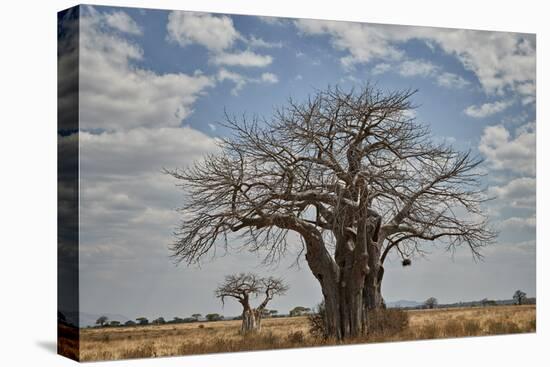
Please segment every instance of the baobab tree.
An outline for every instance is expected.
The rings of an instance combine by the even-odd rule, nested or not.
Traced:
[[[430,297],[424,302],[424,306],[429,309],[434,309],[438,304],[438,300],[434,297]]]
[[[216,289],[215,294],[224,303],[226,298],[229,297],[236,299],[243,307],[241,332],[245,334],[253,331],[257,331],[261,330],[261,319],[268,303],[277,295],[282,295],[288,290],[288,286],[280,279],[272,277],[260,277],[255,274],[249,273],[241,273],[234,275],[229,275],[225,277],[225,281]],[[251,305],[251,298],[258,297],[263,296],[262,302],[254,309]]]
[[[526,298],[526,293],[520,290],[516,290],[513,296],[513,298],[517,305],[522,305],[524,302]]]
[[[474,258],[481,257],[480,248],[494,239],[495,233],[490,228],[482,206],[486,199],[480,183],[482,161],[469,152],[460,152],[443,143],[435,144],[428,128],[415,120],[411,98],[415,91],[383,92],[367,84],[359,90],[344,91],[336,87],[320,91],[303,103],[290,100],[286,106],[279,108],[271,119],[226,117],[225,125],[232,134],[220,142],[220,151],[182,170],[167,170],[188,194],[181,211],[185,216],[171,249],[176,261],[196,262],[219,246],[228,247],[228,239],[235,233],[251,251],[265,251],[265,261],[276,261],[294,245],[299,247],[299,257],[303,253],[310,270],[320,284],[325,304],[325,321],[328,335],[338,339],[356,336],[365,332],[367,311],[384,306],[381,291],[385,260],[393,252],[403,257],[403,265],[410,265],[410,257],[419,252],[428,243],[440,243],[451,252],[461,245],[468,246]],[[290,232],[297,234],[301,241],[288,241]]]

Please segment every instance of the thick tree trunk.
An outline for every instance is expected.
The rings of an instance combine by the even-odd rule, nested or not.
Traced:
[[[330,285],[325,282],[322,287],[325,305],[325,322],[326,332],[328,336],[340,340],[351,337],[360,336],[363,332],[363,309],[362,288],[358,287],[353,287],[343,283]]]
[[[381,289],[384,272],[384,267],[380,264],[374,267],[375,270],[371,277],[370,275],[366,277],[365,284],[363,292],[365,305],[367,311],[370,310],[383,309],[386,307],[385,302],[383,298]]]
[[[327,335],[338,340],[359,336],[365,332],[364,323],[366,309],[363,294],[365,279],[368,269],[368,256],[366,252],[366,243],[353,245],[348,237],[342,236],[337,239],[337,248],[334,260],[329,254],[322,242],[322,236],[304,237],[307,246],[306,259],[313,274],[320,283],[325,303],[325,323]],[[366,226],[364,226],[362,233],[365,239]]]
[[[257,332],[261,330],[261,318],[259,312],[253,309],[249,308],[244,310],[242,314],[242,318],[241,333],[243,334],[247,334],[251,332]]]

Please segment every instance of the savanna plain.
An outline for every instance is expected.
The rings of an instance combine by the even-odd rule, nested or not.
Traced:
[[[311,319],[306,316],[299,317],[263,318],[261,331],[246,335],[240,334],[241,320],[124,327],[109,327],[80,329],[79,361],[92,361],[199,354],[322,346],[344,344],[331,339],[324,338],[315,332]],[[515,306],[501,306],[398,311],[389,315],[382,327],[375,328],[365,336],[345,340],[345,344],[431,339],[525,333],[536,332],[536,305]]]

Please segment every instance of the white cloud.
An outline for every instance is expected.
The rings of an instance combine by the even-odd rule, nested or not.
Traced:
[[[525,124],[521,126],[516,129],[516,134],[518,135],[526,133],[535,133],[536,125],[537,124],[533,121],[531,122],[525,123]]]
[[[381,25],[315,20],[298,20],[294,23],[304,35],[329,35],[334,48],[348,53],[340,59],[346,68],[358,63],[366,63],[376,60],[401,60],[404,56],[404,52],[398,48],[399,45],[413,39],[421,40],[431,47],[439,46],[445,53],[455,56],[465,68],[476,75],[482,87],[487,94],[501,94],[508,90],[519,94],[524,99],[524,103],[532,103],[535,91],[535,66],[536,60],[534,36],[516,33],[483,31],[388,25]],[[440,80],[445,84],[447,79]]]
[[[248,50],[240,52],[232,53],[222,53],[214,55],[212,62],[217,65],[237,66],[246,67],[264,67],[270,65],[274,59],[268,55],[260,55]]]
[[[474,118],[484,118],[501,112],[509,107],[514,103],[511,101],[495,101],[497,102],[487,103],[478,106],[472,105],[466,108],[464,112],[467,115]]]
[[[122,11],[117,11],[111,13],[105,14],[105,21],[109,26],[122,32],[137,35],[141,35],[143,32],[136,22],[126,13]]]
[[[253,35],[247,40],[247,44],[251,47],[256,48],[281,48],[283,44],[279,41],[280,42],[268,42],[260,38],[258,38]]]
[[[267,72],[261,75],[261,80],[264,82],[272,84],[278,83],[279,79],[278,78],[275,74]]]
[[[448,72],[443,72],[438,74],[436,78],[437,84],[443,87],[450,88],[463,88],[470,84],[467,80],[456,74]]]
[[[470,83],[460,76],[453,73],[442,71],[442,68],[428,61],[422,60],[407,60],[399,64],[398,71],[401,76],[408,77],[425,77],[434,79],[437,85],[447,88],[462,88],[468,85]]]
[[[536,199],[536,182],[535,178],[527,177],[520,177],[513,180],[502,186],[493,186],[489,188],[489,196],[494,197],[501,203],[506,203],[508,206],[516,208],[526,208],[534,210]]]
[[[163,127],[159,128],[137,128],[126,131],[107,132],[96,134],[81,132],[79,139],[81,146],[81,170],[90,176],[100,175],[105,176],[137,176],[143,173],[160,172],[163,167],[171,168],[183,165],[185,162],[189,162],[205,153],[214,151],[216,147],[216,140],[194,129],[187,127]]]
[[[262,55],[249,50],[240,51],[234,49],[234,45],[238,39],[253,48],[269,48],[282,47],[282,43],[271,43],[264,40],[253,35],[247,38],[239,33],[234,26],[233,21],[230,16],[178,11],[174,11],[169,14],[169,18],[167,26],[168,40],[178,43],[182,48],[191,44],[199,44],[205,47],[210,51],[209,60],[212,64],[223,66],[258,67],[265,67],[271,64],[273,60],[272,56],[268,55]]]
[[[162,128],[158,129],[138,128],[126,131],[96,133],[80,132],[80,161],[81,183],[80,187],[81,225],[81,250],[85,257],[83,261],[85,266],[94,263],[138,260],[145,261],[153,254],[165,257],[171,231],[178,221],[178,215],[173,209],[181,203],[181,193],[175,186],[174,179],[162,173],[163,168],[171,169],[185,167],[209,153],[217,152],[217,140],[193,129],[187,128]],[[132,256],[116,256],[124,250],[131,251]],[[144,252],[150,254],[144,257]]]
[[[458,89],[463,88],[470,84],[469,82],[462,77],[456,74],[444,71],[438,66],[428,61],[422,60],[406,60],[397,65],[396,66],[396,70],[401,76],[408,77],[427,77],[434,78],[435,81],[439,86],[447,88],[456,88]],[[372,68],[371,73],[374,75],[384,74],[392,69],[392,65],[388,63],[383,62],[377,64]]]
[[[391,43],[383,34],[384,30],[377,26],[367,24],[332,21],[326,21],[303,19],[299,19],[295,23],[298,28],[302,33],[312,35],[320,35],[327,34],[331,36],[331,42],[336,49],[349,52],[349,54],[341,58],[341,63],[346,67],[350,67],[358,63],[366,63],[375,59],[385,59],[394,60],[399,59],[403,56],[403,52],[391,44]]]
[[[490,126],[485,128],[479,144],[479,150],[486,158],[491,167],[498,170],[508,170],[519,173],[535,176],[535,166],[536,142],[535,133],[531,131],[522,131],[513,138],[505,127],[500,124],[495,126]]]
[[[287,25],[290,21],[286,18],[277,17],[265,16],[257,16],[257,18],[261,21],[266,24],[280,26]]]
[[[399,74],[406,77],[419,76],[427,77],[433,75],[437,70],[436,66],[430,62],[422,60],[407,60],[400,64],[399,69]]]
[[[391,65],[388,63],[379,63],[378,65],[377,63],[371,71],[372,74],[377,75],[382,74],[390,70],[391,69]]]
[[[115,34],[107,32],[102,25],[103,18],[91,7],[90,13],[81,18],[80,47],[80,114],[81,128],[90,129],[121,130],[147,126],[178,126],[192,111],[193,104],[205,89],[214,85],[212,78],[198,73],[191,75],[180,73],[171,73],[161,74],[137,67],[133,63],[143,58],[143,50],[137,45]]]
[[[240,74],[230,71],[223,68],[218,71],[218,80],[221,82],[228,80],[234,83],[235,87],[231,91],[231,95],[238,95],[241,89],[245,86],[248,81],[246,77]]]
[[[224,68],[219,70],[217,78],[220,82],[227,81],[227,80],[233,82],[236,86],[231,90],[231,94],[237,96],[242,89],[247,83],[259,83],[274,84],[279,81],[277,75],[267,72],[261,74],[259,78],[248,77],[238,73],[230,71]]]
[[[169,40],[176,42],[183,47],[192,44],[199,44],[213,51],[221,51],[231,47],[235,41],[241,37],[239,33],[234,27],[232,19],[227,16],[216,16],[211,14],[192,12],[174,11],[169,13],[167,28]]]
[[[536,218],[534,215],[530,217],[511,217],[504,220],[499,223],[499,227],[502,229],[511,230],[513,229],[522,230],[536,229]]]

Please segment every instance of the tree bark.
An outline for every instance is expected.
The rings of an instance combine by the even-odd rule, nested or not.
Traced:
[[[342,237],[337,240],[337,254],[333,260],[323,246],[309,245],[310,250],[306,254],[306,259],[311,270],[320,283],[325,303],[325,320],[326,332],[328,336],[340,340],[361,335],[364,331],[365,311],[363,293],[365,274],[368,269],[365,256],[354,254],[347,245],[348,238]]]
[[[386,307],[385,302],[382,296],[381,289],[384,271],[383,267],[380,263],[375,269],[372,276],[367,276],[366,279],[363,294],[365,302],[365,306],[367,310],[372,310],[385,309]]]
[[[247,334],[253,332],[259,332],[261,329],[261,317],[260,313],[256,309],[248,308],[243,311],[242,316],[241,334]]]

